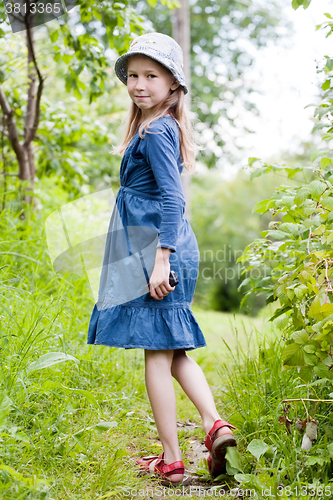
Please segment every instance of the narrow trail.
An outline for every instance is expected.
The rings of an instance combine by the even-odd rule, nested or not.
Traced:
[[[145,497],[145,500],[165,500],[165,498],[193,498],[206,496],[204,491],[207,491],[207,498],[208,496],[208,492],[212,487],[223,483],[214,481],[208,479],[208,475],[201,478],[196,472],[200,466],[200,462],[208,457],[209,453],[205,446],[203,441],[196,436],[193,436],[188,442],[190,446],[187,450],[184,457],[186,459],[185,472],[183,481],[178,487],[172,488],[174,487],[162,486],[162,487],[169,491],[163,495]],[[200,428],[199,424],[192,422],[188,419],[185,423],[183,422],[177,421],[177,428]],[[156,488],[159,483],[152,481],[148,488]],[[223,495],[221,490],[221,496],[226,496],[228,489],[227,487]],[[147,473],[139,471],[139,475],[148,475]],[[172,497],[172,490],[175,489],[175,493]]]

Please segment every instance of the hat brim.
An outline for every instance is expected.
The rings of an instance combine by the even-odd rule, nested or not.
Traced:
[[[133,49],[130,53],[127,53],[121,56],[116,60],[114,68],[117,76],[126,86],[127,84],[127,72],[126,63],[128,59],[131,55],[138,54],[144,55],[158,62],[163,66],[170,71],[184,89],[184,94],[188,94],[188,89],[185,83],[185,76],[183,72],[178,70],[174,65],[173,61],[168,60],[168,65],[166,65],[162,58],[159,58],[159,56],[154,54],[150,54],[146,53],[141,50],[137,50]]]

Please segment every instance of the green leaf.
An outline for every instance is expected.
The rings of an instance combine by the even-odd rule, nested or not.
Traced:
[[[325,462],[324,458],[323,457],[315,456],[311,456],[307,458],[306,462],[305,462],[307,466],[311,466],[316,465],[323,466]]]
[[[300,205],[302,203],[306,200],[310,193],[308,189],[309,188],[301,188],[297,193],[294,198],[294,203],[295,201],[296,205]]]
[[[69,64],[72,58],[72,56],[68,54],[63,54],[62,59],[65,63],[65,64]]]
[[[333,197],[323,197],[321,201],[322,206],[331,210],[333,210]]]
[[[303,330],[296,331],[289,337],[293,339],[295,343],[299,344],[303,344],[307,342],[309,338],[309,336],[305,329],[301,329]]]
[[[227,449],[226,455],[225,456],[227,460],[231,467],[237,471],[242,471],[241,458],[240,454],[237,449],[236,447],[230,447],[230,445]]]
[[[330,153],[329,151],[321,150],[316,150],[311,152],[310,157],[311,162],[315,161],[317,158],[329,155]]]
[[[280,226],[280,230],[287,231],[294,235],[297,234],[298,230],[298,225],[293,223],[287,222],[283,222]]]
[[[314,199],[319,200],[319,199],[322,194],[326,189],[326,187],[327,187],[325,183],[317,180],[313,180],[309,185],[309,189],[310,193]]]
[[[278,230],[270,230],[267,232],[267,236],[271,236],[272,238],[277,240],[280,239],[285,238],[289,236],[288,234],[282,231]]]
[[[30,444],[30,440],[28,435],[26,433],[22,432],[19,432],[15,434],[15,439],[25,443],[28,444]]]
[[[237,290],[240,291],[241,287],[242,287],[251,282],[251,278],[249,277],[248,277],[244,279],[239,286]]]
[[[69,361],[73,361],[79,364],[79,360],[72,356],[68,354],[61,352],[51,352],[42,356],[36,361],[31,363],[27,368],[28,372],[30,372],[46,368],[62,362]]]
[[[252,214],[257,213],[263,213],[267,211],[266,208],[267,205],[270,200],[268,199],[267,199],[256,203],[252,210]]]
[[[313,317],[311,318],[316,318],[320,319],[321,311],[321,304],[318,296],[316,296],[313,300],[311,304],[311,306],[308,312],[308,316]]]
[[[320,167],[324,169],[325,168],[332,163],[332,160],[329,158],[325,157],[321,159],[320,163]]]
[[[318,332],[320,332],[329,321],[333,320],[333,314],[330,315],[324,319],[318,322],[313,325],[312,326],[313,331]]]
[[[283,222],[296,223],[296,220],[289,214],[291,213],[289,213],[285,214],[282,218]]]
[[[287,208],[291,208],[294,204],[294,196],[284,196],[283,195],[282,200],[284,204]]]
[[[100,422],[94,426],[95,429],[101,432],[103,432],[108,430],[111,428],[117,427],[118,426],[118,422],[116,421],[107,421],[103,422]]]
[[[328,79],[322,84],[321,88],[324,90],[328,90],[330,87],[330,79]]]
[[[314,370],[315,374],[321,378],[330,378],[330,371],[328,367],[324,364],[320,363],[316,366],[315,366],[313,370]]]
[[[321,309],[320,310],[323,315],[323,316],[327,317],[333,314],[333,304],[331,303],[324,303],[321,307]]]
[[[304,363],[304,353],[302,348],[299,344],[293,343],[286,346],[282,354],[282,359],[286,365],[299,366],[303,365]]]
[[[306,352],[304,352],[304,362],[311,367],[315,366],[318,362],[318,358],[313,354],[310,354]]]
[[[304,351],[309,354],[312,354],[316,352],[318,348],[318,343],[316,343],[312,341],[312,342],[304,346],[303,347]]]
[[[255,476],[251,474],[235,474],[234,477],[239,483],[244,483],[251,482],[254,478],[255,480]],[[333,449],[332,451],[332,456],[333,454]]]
[[[281,330],[283,330],[288,324],[290,320],[290,317],[284,314],[274,320],[274,324]]]
[[[307,286],[302,284],[294,288],[294,290],[295,294],[298,299],[302,299],[307,292],[308,292],[308,288]]]
[[[51,33],[50,36],[52,43],[54,43],[58,40],[59,34],[59,30],[56,29],[56,30]]]
[[[310,382],[312,380],[313,374],[313,370],[312,366],[308,366],[302,366],[299,372],[299,376],[302,380],[306,382]]]
[[[248,451],[259,460],[261,456],[265,454],[266,452],[270,447],[262,440],[257,439],[253,439],[249,444],[247,448]]]
[[[248,163],[251,168],[253,164],[254,163],[257,161],[260,161],[260,158],[253,157],[249,157],[248,159]]]
[[[254,180],[253,179],[262,175],[267,172],[267,167],[260,167],[253,171],[250,175],[250,180]]]

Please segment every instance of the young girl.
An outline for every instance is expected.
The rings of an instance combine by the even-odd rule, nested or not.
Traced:
[[[206,345],[204,336],[190,308],[197,278],[199,253],[196,238],[188,221],[184,216],[185,203],[180,174],[184,167],[191,171],[194,166],[194,144],[183,96],[188,92],[183,71],[183,55],[180,47],[171,37],[158,33],[149,33],[135,39],[127,53],[118,58],[115,65],[116,74],[126,86],[132,102],[125,137],[116,152],[124,153],[120,169],[120,187],[111,219],[106,246],[98,299],[91,317],[88,335],[88,344],[115,346],[126,348],[143,348],[145,352],[145,382],[159,436],[164,450],[159,456],[143,457],[137,461],[137,465],[176,485],[182,482],[184,471],[181,452],[178,444],[175,395],[172,377],[176,379],[200,413],[206,437],[204,441],[209,452],[208,465],[211,476],[215,477],[224,472],[226,463],[225,455],[228,446],[237,446],[232,430],[236,428],[219,417],[209,386],[201,369],[185,352]],[[180,283],[173,287],[169,283],[170,270],[175,270]]]

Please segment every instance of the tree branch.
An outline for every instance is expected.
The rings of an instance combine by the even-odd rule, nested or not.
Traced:
[[[5,118],[7,123],[8,135],[10,141],[14,150],[18,160],[23,160],[24,156],[24,151],[19,139],[16,126],[14,115],[14,111],[10,107],[4,92],[0,85],[0,105]]]
[[[39,83],[37,91],[37,96],[35,99],[34,90],[34,86],[35,82],[31,72],[30,74],[31,82],[28,94],[28,111],[26,117],[26,123],[28,124],[30,120],[30,112],[32,112],[35,103],[34,116],[34,121],[32,126],[26,126],[25,134],[24,147],[27,147],[34,138],[39,124],[40,118],[40,105],[44,82],[44,78],[41,74],[38,67],[35,55],[33,39],[33,33],[32,29],[29,24],[28,18],[30,13],[30,4],[27,9],[27,13],[24,17],[24,21],[26,26],[27,43],[28,51],[28,65],[32,60],[38,77]],[[27,0],[25,3],[27,4]]]

